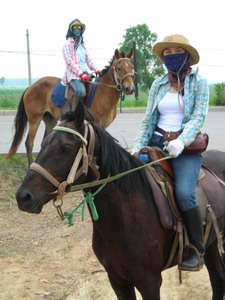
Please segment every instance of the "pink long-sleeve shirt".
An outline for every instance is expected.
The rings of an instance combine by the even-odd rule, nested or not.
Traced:
[[[64,75],[62,79],[63,83],[67,83],[71,81],[73,79],[79,79],[79,75],[83,73],[80,67],[80,63],[79,54],[74,48],[74,44],[75,42],[73,38],[69,37],[66,41],[66,42],[63,48],[63,56],[65,60],[66,68]],[[88,68],[93,71],[97,71],[97,69],[94,63],[91,58],[84,42],[82,45],[85,48],[86,52],[86,60]]]

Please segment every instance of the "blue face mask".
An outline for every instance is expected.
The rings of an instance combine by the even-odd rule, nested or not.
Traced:
[[[79,28],[75,29],[72,30],[75,38],[77,38],[81,36],[82,34],[82,29],[77,29]]]
[[[178,53],[180,54],[175,54],[165,55],[163,56],[164,62],[165,65],[168,70],[174,72],[182,72],[187,70],[189,66],[189,57],[188,53]]]

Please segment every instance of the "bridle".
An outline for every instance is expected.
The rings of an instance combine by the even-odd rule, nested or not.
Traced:
[[[82,143],[75,158],[72,166],[66,180],[60,183],[57,179],[44,168],[42,166],[35,162],[31,164],[30,169],[35,171],[55,186],[57,190],[50,194],[55,196],[54,203],[58,200],[62,201],[63,196],[66,190],[67,186],[71,185],[75,180],[83,174],[87,175],[89,166],[93,171],[95,175],[97,181],[100,176],[97,165],[94,160],[95,136],[94,130],[90,123],[85,121],[85,131],[83,136],[78,132],[72,129],[65,127],[57,126],[52,129],[55,131],[62,131],[66,132],[71,133],[77,136],[81,139]],[[78,168],[82,159],[82,165],[78,170]],[[89,132],[89,142],[87,139]],[[57,209],[61,206],[56,205]],[[88,145],[88,150],[87,148]]]
[[[128,77],[130,77],[134,78],[134,69],[132,73],[128,73],[126,74],[122,77],[120,77],[117,71],[117,66],[118,62],[121,62],[123,60],[128,60],[130,63],[130,59],[126,57],[127,58],[122,58],[116,59],[114,60],[111,68],[109,69],[113,70],[113,78],[116,84],[116,88],[118,92],[122,91],[122,84],[124,80]],[[111,74],[109,73],[111,78],[112,78]]]
[[[89,83],[93,85],[100,85],[109,87],[114,88],[119,92],[122,92],[122,84],[124,80],[128,77],[130,77],[134,78],[134,70],[130,73],[125,74],[123,77],[120,77],[116,68],[117,67],[117,63],[122,60],[128,60],[130,63],[130,59],[128,58],[122,58],[118,59],[115,59],[112,64],[112,65],[109,69],[108,73],[112,81],[116,83],[116,85],[113,85],[105,83],[92,81],[86,81]]]

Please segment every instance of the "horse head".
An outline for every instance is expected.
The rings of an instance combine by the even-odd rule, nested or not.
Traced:
[[[42,142],[41,149],[34,163],[30,167],[23,181],[16,194],[18,205],[21,210],[34,213],[40,213],[44,205],[51,200],[60,198],[69,188],[74,182],[77,184],[86,181],[98,180],[99,176],[98,167],[95,162],[94,154],[97,150],[98,144],[95,139],[96,135],[91,125],[83,118],[85,117],[83,104],[79,103],[75,112],[69,112],[61,123],[53,129],[53,132],[46,137]]]
[[[115,50],[114,59],[112,65],[112,71],[114,79],[117,85],[117,90],[119,91],[123,91],[127,95],[131,94],[135,91],[135,87],[133,82],[134,78],[134,65],[131,63],[130,58],[132,57],[133,53],[133,49],[131,49],[129,53],[126,55],[122,50],[120,53],[118,49]]]

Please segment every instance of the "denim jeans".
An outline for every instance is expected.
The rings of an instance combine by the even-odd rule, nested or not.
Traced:
[[[70,82],[70,84],[74,90],[75,91],[75,95],[83,97],[86,95],[86,90],[84,84],[81,80],[77,79],[72,79]]]
[[[175,177],[175,191],[177,202],[181,210],[182,211],[186,211],[195,207],[198,206],[195,196],[195,189],[200,171],[201,168],[202,158],[201,154],[186,154],[184,153],[175,158],[171,158],[171,162],[173,169]],[[154,134],[148,145],[158,147],[163,149],[164,145],[163,144],[164,140],[163,137],[156,134]]]

